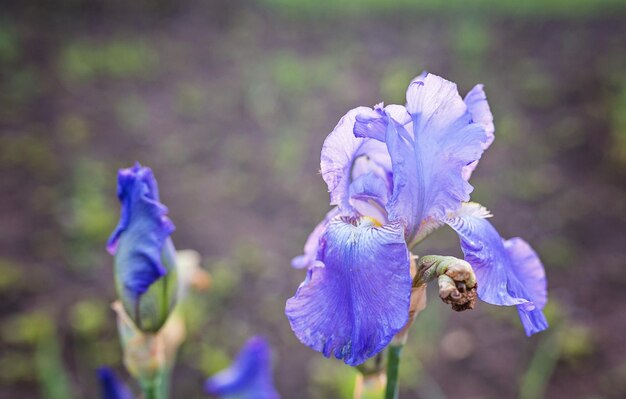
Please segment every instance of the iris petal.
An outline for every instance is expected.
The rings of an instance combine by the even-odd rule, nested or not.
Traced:
[[[97,371],[98,378],[100,383],[101,395],[101,399],[133,399],[133,396],[130,390],[123,382],[118,379],[113,370],[107,367],[100,367]]]
[[[298,256],[292,259],[292,267],[299,269],[304,268],[308,268],[317,266],[322,267],[323,263],[317,260],[317,254],[319,246],[319,241],[331,219],[339,215],[339,211],[337,206],[329,211],[325,217],[314,229],[306,240],[304,248],[304,254]]]
[[[496,305],[517,306],[521,321],[527,334],[531,335],[547,328],[548,324],[542,311],[547,299],[547,284],[543,266],[537,255],[526,242],[518,238],[504,241],[495,229],[484,217],[470,208],[477,204],[469,204],[463,206],[468,209],[444,220],[460,235],[462,249],[466,260],[471,264],[476,274],[478,285],[478,295],[483,301]]]
[[[320,164],[322,177],[327,184],[331,200],[331,205],[337,205],[343,213],[355,214],[349,202],[349,187],[352,180],[359,176],[353,173],[354,162],[360,157],[366,157],[377,166],[387,172],[391,172],[390,158],[384,143],[367,138],[358,138],[354,136],[353,131],[356,115],[363,112],[373,111],[366,107],[358,107],[348,112],[340,121],[335,128],[328,136],[323,145]],[[363,170],[366,172],[371,170]]]
[[[361,215],[371,217],[378,221],[382,224],[387,222],[387,213],[385,209],[390,193],[390,188],[387,181],[374,172],[370,172],[360,176],[352,182],[349,189],[350,203],[355,210]]]
[[[286,314],[293,330],[300,341],[328,357],[332,355],[350,365],[358,365],[385,348],[394,336],[407,323],[411,285],[409,254],[404,239],[403,228],[399,223],[376,227],[365,218],[356,225],[342,219],[333,219],[322,237],[318,257],[326,266],[309,269],[307,277],[294,296],[287,301]]]
[[[468,200],[473,187],[462,178],[462,168],[481,157],[483,150],[482,144],[487,140],[484,127],[477,123],[472,123],[471,116],[459,94],[455,84],[433,74],[425,74],[417,78],[409,87],[407,94],[407,109],[413,120],[413,131],[419,181],[415,183],[424,189],[424,196],[419,215],[418,223],[423,219],[430,217],[440,219],[449,212],[458,209],[461,203]]]
[[[222,399],[279,399],[280,397],[273,385],[271,373],[271,357],[270,348],[266,340],[261,337],[253,337],[247,341],[230,367],[220,372],[206,381],[204,386],[207,393],[218,397]]]
[[[167,215],[167,208],[159,202],[159,195],[156,181],[152,173],[151,169],[138,164],[131,168],[120,170],[118,174],[118,197],[122,204],[121,217],[118,225],[108,241],[107,248],[111,254],[116,255],[116,262],[124,265],[121,271],[121,279],[125,288],[134,295],[139,296],[147,291],[151,284],[167,273],[167,269],[162,262],[162,251],[169,236],[175,229],[174,225]]]
[[[486,140],[482,145],[484,151],[493,143],[495,136],[495,127],[493,121],[493,116],[490,109],[484,89],[482,84],[478,84],[467,94],[464,100],[471,115],[473,121],[480,124],[484,127],[486,135]],[[465,180],[469,180],[470,176],[478,163],[478,159],[465,166],[463,170],[463,176]]]
[[[484,126],[479,123],[474,123],[466,105],[458,93],[456,85],[437,76],[424,73],[416,78],[408,87],[406,110],[413,120],[408,124],[402,111],[395,106],[378,112],[378,118],[371,110],[357,116],[354,132],[363,137],[381,140],[381,126],[386,126],[385,141],[392,161],[393,179],[393,192],[388,208],[391,220],[403,220],[407,228],[407,239],[410,243],[418,236],[421,223],[427,219],[440,220],[448,213],[457,210],[461,203],[468,200],[473,187],[464,179],[463,172],[465,167],[481,157],[487,137]]]

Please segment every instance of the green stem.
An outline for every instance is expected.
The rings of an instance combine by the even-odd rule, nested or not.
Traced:
[[[169,399],[172,370],[172,369],[168,367],[163,373],[160,386],[160,394],[159,399]]]
[[[399,369],[401,354],[404,345],[393,345],[393,344],[388,347],[387,374],[387,384],[385,394],[385,399],[398,399],[399,395],[399,387],[398,383]]]
[[[140,385],[143,393],[143,399],[167,399],[168,395],[167,391],[163,388],[164,382],[162,376],[150,381],[140,381]]]
[[[157,399],[157,388],[155,384],[151,383],[142,383],[141,386],[143,394],[143,399]]]

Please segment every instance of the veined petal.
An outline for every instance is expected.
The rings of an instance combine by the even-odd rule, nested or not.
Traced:
[[[484,125],[472,121],[472,117],[465,103],[459,95],[455,84],[432,74],[425,73],[415,78],[408,88],[406,113],[397,107],[371,111],[358,115],[354,130],[355,135],[381,140],[382,127],[386,127],[384,138],[392,161],[393,181],[393,191],[388,209],[391,221],[400,220],[406,224],[407,241],[411,242],[426,233],[419,230],[425,220],[441,220],[445,215],[458,209],[461,203],[468,200],[473,187],[464,179],[464,168],[479,159],[484,149],[483,144],[487,139]],[[407,112],[411,118],[411,123],[404,119]],[[480,103],[477,108],[485,108]]]
[[[328,357],[332,355],[350,365],[358,365],[385,348],[394,336],[407,323],[411,288],[409,253],[404,240],[403,226],[396,224],[389,224],[378,228],[369,218],[363,218],[355,225],[344,219],[332,219],[322,238],[318,258],[324,263],[325,267],[309,269],[307,277],[294,296],[287,301],[286,314],[293,330],[300,341]]]
[[[390,221],[402,223],[405,227],[407,237],[414,236],[419,222],[421,206],[425,194],[423,188],[419,183],[420,178],[418,174],[418,161],[415,155],[415,144],[412,136],[402,124],[388,114],[385,110],[380,109],[376,110],[378,116],[359,114],[354,129],[354,134],[378,140],[384,140],[391,158],[393,186],[390,200],[386,207]],[[384,136],[378,131],[384,126]],[[396,110],[395,115],[402,114]]]
[[[493,143],[495,136],[495,127],[493,121],[493,116],[490,109],[484,89],[483,84],[478,84],[467,94],[464,100],[471,115],[473,121],[480,124],[484,127],[486,135],[486,140],[482,145],[484,151]],[[478,163],[478,159],[465,166],[463,170],[463,176],[465,180],[469,180],[470,176]]]
[[[527,242],[519,237],[515,237],[504,241],[504,246],[516,270],[518,279],[522,282],[529,294],[529,295],[536,307],[543,309],[547,302],[547,282],[544,268],[542,263],[537,254]]]
[[[319,246],[319,240],[325,231],[328,224],[333,218],[339,215],[339,209],[336,207],[330,210],[325,217],[314,229],[306,240],[304,248],[304,254],[298,256],[292,259],[292,267],[299,269],[303,268],[318,267],[322,267],[323,263],[317,259],[317,255]]]
[[[364,157],[373,163],[372,167],[362,172],[369,172],[374,165],[384,171],[390,173],[391,169],[389,155],[384,144],[378,141],[367,138],[358,138],[354,136],[353,131],[356,115],[373,110],[366,107],[358,107],[348,112],[340,121],[335,128],[328,136],[323,145],[320,164],[322,176],[328,187],[330,193],[331,205],[337,205],[343,213],[354,213],[349,203],[348,191],[351,181],[359,176],[352,168],[359,157]]]
[[[371,217],[383,224],[387,222],[387,213],[385,208],[391,191],[387,180],[374,172],[369,172],[360,176],[352,182],[349,189],[350,203],[355,210],[361,215]]]
[[[123,382],[118,379],[113,370],[107,367],[100,367],[97,371],[98,378],[100,383],[101,395],[101,399],[133,399],[133,396],[130,390]]]
[[[467,204],[462,211],[445,219],[445,222],[449,225],[459,234],[466,261],[470,263],[475,271],[478,285],[478,295],[483,301],[496,305],[517,306],[521,321],[528,336],[549,327],[542,311],[547,299],[547,284],[543,267],[537,255],[526,242],[518,238],[504,241],[495,229],[485,218],[484,209],[476,204]]]
[[[150,168],[142,167],[138,162],[134,167],[120,170],[118,174],[118,197],[122,205],[120,221],[108,241],[107,248],[111,254],[116,255],[116,263],[122,266],[117,272],[125,289],[132,295],[139,296],[146,292],[153,283],[168,272],[162,261],[162,254],[166,240],[175,229],[174,225],[167,215],[167,208],[159,202],[159,195],[156,181]]]
[[[485,128],[480,123],[473,123],[466,105],[459,95],[455,84],[433,74],[424,74],[411,83],[407,92],[407,110],[412,115],[415,152],[417,160],[417,175],[419,179],[417,183],[423,189],[418,223],[423,219],[430,217],[437,219],[443,218],[446,214],[459,208],[461,203],[468,200],[473,187],[463,178],[462,171],[465,166],[479,159],[483,151],[483,144],[486,140]]]
[[[208,394],[217,396],[221,399],[279,399],[280,397],[273,385],[271,373],[271,357],[270,348],[266,340],[260,336],[249,339],[239,353],[231,366],[208,379],[205,383],[205,390]]]

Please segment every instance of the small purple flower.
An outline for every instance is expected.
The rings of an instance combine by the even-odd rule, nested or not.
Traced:
[[[118,170],[118,197],[122,205],[119,223],[108,240],[107,249],[115,258],[115,274],[118,293],[126,311],[140,330],[151,332],[156,331],[162,326],[175,302],[176,294],[176,281],[175,250],[170,235],[175,229],[174,225],[167,215],[167,209],[160,201],[157,183],[150,168],[144,167],[137,163],[134,167]]]
[[[432,74],[424,73],[411,82],[408,89],[406,106],[396,105],[355,108],[347,113],[325,140],[321,156],[321,172],[329,190],[332,209],[307,240],[305,254],[293,260],[294,267],[308,267],[306,279],[286,305],[286,313],[295,334],[302,342],[327,356],[332,355],[350,365],[358,365],[385,348],[407,322],[411,285],[409,249],[441,225],[448,224],[459,234],[466,259],[476,271],[479,297],[489,303],[518,306],[522,322],[529,335],[548,327],[541,311],[546,301],[546,282],[541,262],[529,246],[520,239],[504,241],[485,219],[487,212],[467,203],[473,188],[468,181],[483,152],[494,140],[493,120],[482,85],[477,85],[462,100],[455,84]]]
[[[221,399],[281,399],[273,385],[271,373],[271,358],[270,347],[265,339],[257,336],[249,339],[239,353],[231,366],[208,379],[204,384],[205,392]]]
[[[113,370],[107,367],[100,367],[97,371],[98,378],[100,383],[101,395],[101,399],[133,399],[133,396],[130,390],[123,382],[118,379]]]

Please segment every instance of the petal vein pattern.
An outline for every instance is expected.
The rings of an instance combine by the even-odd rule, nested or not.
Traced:
[[[349,202],[349,187],[351,182],[359,176],[352,172],[367,172],[367,170],[359,171],[352,169],[358,157],[366,157],[375,166],[387,173],[391,172],[390,158],[384,143],[367,138],[358,138],[354,136],[353,131],[356,116],[360,113],[373,110],[366,107],[358,107],[348,112],[340,121],[326,139],[322,148],[320,165],[322,177],[327,184],[330,195],[331,205],[337,205],[343,213],[355,214]]]
[[[483,217],[474,215],[470,212],[462,212],[445,220],[459,235],[465,258],[472,266],[476,274],[478,285],[478,296],[484,301],[495,305],[516,306],[527,335],[531,335],[547,328],[548,324],[542,312],[547,300],[547,283],[543,266],[537,255],[525,241],[519,238],[515,238],[504,241],[492,225]],[[473,206],[468,204],[463,207]]]
[[[306,279],[301,285],[294,296],[287,301],[286,314],[293,330],[300,341],[328,357],[333,356],[350,365],[359,365],[386,347],[394,336],[407,322],[411,287],[409,253],[404,240],[403,227],[397,223],[375,228],[366,218],[354,224],[344,219],[336,219],[330,222],[321,240],[318,257],[326,267],[309,269]]]
[[[404,115],[394,106],[390,106],[376,113],[369,110],[358,115],[353,131],[358,136],[381,140],[381,126],[386,126],[386,133],[384,137],[391,159],[393,175],[393,190],[388,209],[391,221],[401,220],[406,224],[407,238],[409,242],[416,236],[423,221],[429,219],[441,220],[450,212],[457,210],[462,202],[468,201],[473,188],[464,177],[464,168],[481,157],[487,137],[485,127],[479,123],[474,123],[465,103],[459,95],[455,84],[432,74],[422,74],[412,82],[407,92],[407,109],[412,121],[408,123],[394,119],[393,115]]]

